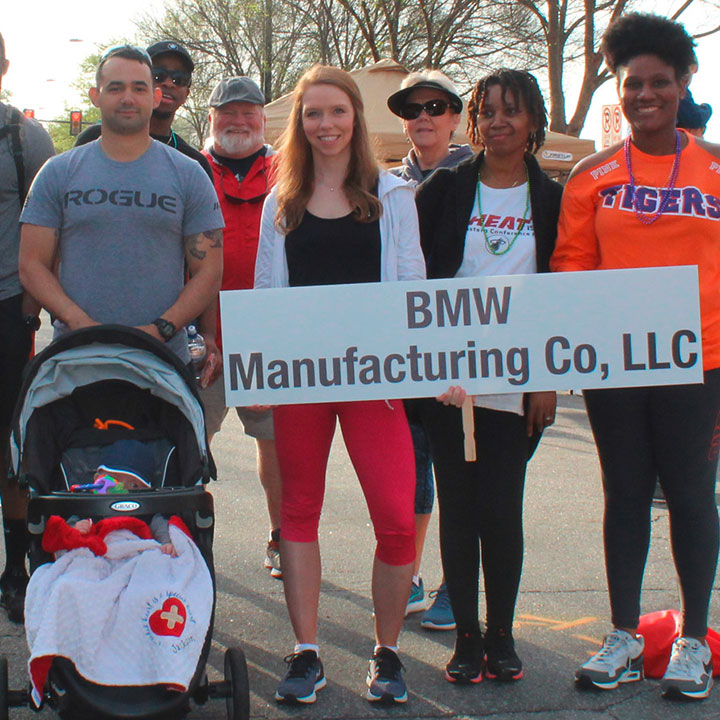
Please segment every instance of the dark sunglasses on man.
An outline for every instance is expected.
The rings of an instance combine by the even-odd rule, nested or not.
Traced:
[[[418,118],[423,110],[431,117],[438,117],[444,114],[450,105],[447,101],[440,99],[433,99],[422,104],[418,103],[406,103],[400,110],[400,117],[407,120],[413,120]]]
[[[186,87],[190,85],[191,79],[191,74],[185,71],[179,70],[168,70],[164,68],[157,67],[153,67],[153,74],[154,82],[160,84],[164,82],[169,77],[174,85],[180,87]]]

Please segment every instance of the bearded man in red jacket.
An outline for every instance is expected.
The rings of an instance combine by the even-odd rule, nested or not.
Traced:
[[[225,221],[224,242],[224,265],[222,291],[253,288],[255,264],[263,202],[271,186],[270,174],[274,151],[264,141],[265,119],[265,97],[254,81],[247,77],[238,76],[224,79],[214,89],[209,100],[210,136],[203,152],[212,167],[214,183]],[[264,563],[274,577],[282,578],[279,553],[281,485],[273,431],[272,410],[258,411],[248,408],[235,408],[247,434],[255,438],[257,443],[258,473],[266,495],[270,524],[270,534]],[[215,355],[216,379],[200,392],[206,411],[206,420],[209,438],[219,430],[228,410],[225,406],[223,379],[219,372],[222,341],[218,310],[215,304],[202,316],[200,329],[208,346],[208,357]]]

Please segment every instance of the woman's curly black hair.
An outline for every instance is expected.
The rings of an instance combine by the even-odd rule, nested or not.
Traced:
[[[607,65],[614,75],[619,67],[625,65],[634,58],[641,55],[654,55],[673,68],[678,79],[689,73],[690,66],[698,62],[693,49],[696,43],[681,24],[668,18],[648,13],[630,13],[622,16],[609,25],[603,36],[600,45],[600,50],[604,57]]]
[[[473,90],[468,105],[467,133],[472,143],[478,145],[482,143],[478,127],[478,121],[483,103],[487,92],[490,87],[497,85],[501,86],[503,100],[509,91],[516,105],[522,102],[537,129],[530,133],[527,145],[528,152],[535,153],[541,147],[545,139],[545,131],[547,127],[547,112],[543,96],[535,77],[527,71],[501,68],[492,72],[477,82]]]

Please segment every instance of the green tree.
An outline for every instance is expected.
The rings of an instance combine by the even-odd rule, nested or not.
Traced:
[[[647,10],[648,4],[637,0],[313,0],[178,0],[166,6],[162,17],[144,16],[137,25],[147,39],[174,39],[193,51],[208,83],[199,78],[194,91],[196,102],[208,96],[210,85],[223,75],[244,74],[259,80],[269,101],[290,90],[301,71],[318,61],[350,70],[390,56],[411,70],[429,67],[443,69],[466,88],[489,68],[504,65],[527,68],[547,82],[551,129],[577,136],[582,129],[595,91],[610,77],[597,48],[601,34],[613,19],[637,6]],[[720,0],[668,0],[653,10],[684,21],[698,38],[720,30]],[[577,102],[569,109],[567,99],[579,73],[581,79]]]
[[[526,56],[526,46],[540,36],[530,12],[514,3],[491,0],[320,0],[310,3],[303,0],[178,0],[165,6],[163,17],[147,15],[137,22],[138,29],[147,40],[163,38],[177,41],[196,54],[199,63],[213,66],[210,76],[249,75],[258,79],[269,101],[291,89],[300,73],[317,61],[351,70],[384,58],[392,58],[412,69],[432,67],[471,77],[494,62],[499,53],[519,59]]]
[[[638,0],[505,0],[520,5],[531,14],[542,41],[538,48],[542,57],[539,66],[546,67],[550,101],[550,130],[578,136],[583,128],[595,91],[611,77],[598,50],[599,39],[609,23],[627,11],[641,9],[647,11],[647,7],[640,7]],[[720,31],[720,10],[718,3],[705,0],[675,0],[662,3],[662,7],[652,9],[675,19],[684,20],[688,10],[702,8],[702,28],[694,28],[688,23],[687,30],[699,38]],[[566,101],[569,69],[581,70],[582,78],[578,97],[569,120]]]

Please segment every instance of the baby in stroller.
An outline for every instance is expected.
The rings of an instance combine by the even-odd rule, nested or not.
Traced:
[[[120,326],[102,325],[67,333],[29,362],[12,424],[10,448],[12,476],[29,491],[27,521],[31,578],[25,604],[27,637],[30,648],[31,699],[24,690],[8,691],[7,660],[0,655],[0,717],[6,717],[7,706],[46,705],[62,718],[74,720],[178,720],[212,698],[225,698],[230,719],[247,720],[250,710],[247,666],[242,648],[228,647],[224,654],[224,681],[209,680],[207,671],[215,599],[213,557],[214,514],[212,494],[205,487],[217,475],[207,441],[203,409],[192,374],[172,352],[144,332]],[[134,480],[117,476],[129,468],[116,464],[128,460],[125,451],[110,464],[106,453],[119,440],[135,440],[153,449],[153,473],[139,469]],[[178,557],[159,550],[168,538]],[[93,486],[73,493],[72,484]],[[66,523],[75,518],[81,528]]]
[[[42,542],[43,549],[54,556],[56,561],[39,566],[32,575],[27,590],[25,610],[27,640],[30,650],[29,670],[35,701],[39,705],[47,675],[55,657],[70,659],[81,677],[98,685],[116,686],[161,685],[171,690],[186,691],[194,675],[211,620],[213,599],[212,579],[208,567],[182,519],[154,513],[149,521],[133,516],[109,517],[94,523],[92,518],[72,516],[66,520],[58,516],[49,516]],[[141,490],[149,491],[154,469],[154,455],[142,441],[124,438],[106,447],[92,484],[75,486],[78,494],[112,495],[120,502]]]
[[[154,456],[148,445],[133,439],[121,439],[113,443],[106,448],[101,462],[94,475],[92,484],[79,484],[70,486],[73,492],[87,492],[101,494],[113,493],[118,494],[151,489],[151,480],[154,470]],[[149,524],[153,538],[160,543],[160,552],[177,558],[177,553],[170,539],[168,519],[160,514],[155,514]],[[70,517],[66,524],[73,527],[82,535],[87,536],[94,532],[95,526],[92,518],[84,518]]]

